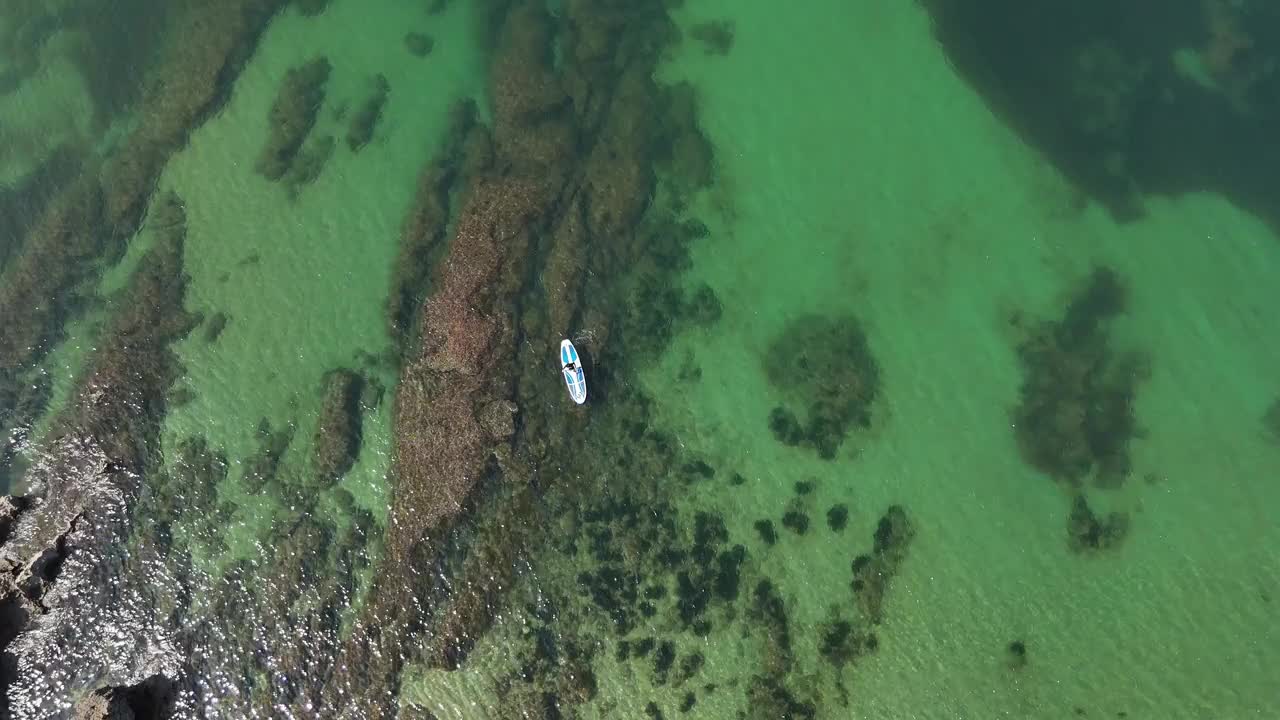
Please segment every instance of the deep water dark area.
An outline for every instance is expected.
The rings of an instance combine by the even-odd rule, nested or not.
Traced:
[[[1216,191],[1280,229],[1280,145],[1273,140],[1273,129],[1280,120],[1280,6],[1265,0],[1162,0],[1057,2],[1053,0],[999,0],[977,3],[960,0],[921,0],[933,18],[936,35],[959,72],[1010,127],[1041,152],[1087,196],[1105,205],[1120,220],[1141,217],[1146,196]]]

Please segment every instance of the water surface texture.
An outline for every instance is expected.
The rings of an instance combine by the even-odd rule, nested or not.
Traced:
[[[56,0],[0,6],[0,491],[0,718],[676,719],[1279,718],[1280,501],[1280,143],[1280,9],[1261,0],[808,2],[794,6],[730,0]],[[573,404],[556,362],[561,339],[574,340],[586,367],[589,401]]]

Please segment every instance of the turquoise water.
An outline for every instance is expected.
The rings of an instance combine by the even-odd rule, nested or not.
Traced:
[[[1280,590],[1280,497],[1280,328],[1272,318],[1280,261],[1270,128],[1276,116],[1275,11],[1261,3],[1177,2],[1157,13],[1099,2],[1033,13],[1016,4],[817,2],[798,9],[743,2],[234,2],[217,11],[179,2],[150,20],[141,0],[120,11],[121,28],[164,27],[150,52],[122,52],[102,37],[100,1],[0,9],[0,136],[1,298],[9,327],[0,342],[6,481],[22,507],[0,536],[17,585],[3,588],[4,706],[13,717],[64,717],[91,698],[184,717],[1265,718],[1280,713],[1272,668],[1280,659],[1273,605]],[[55,220],[58,202],[92,208],[72,178],[123,193],[116,167],[160,147],[136,223],[97,220],[92,233]],[[181,201],[181,299],[156,298],[146,268],[174,234],[163,197]],[[574,407],[553,364],[560,337],[571,337],[585,356],[590,402]],[[273,141],[296,129],[281,180],[261,171]],[[157,129],[192,97],[206,97],[178,139]],[[323,56],[330,71],[308,91],[299,71]],[[153,328],[182,310],[193,316],[177,338]],[[175,41],[194,21],[206,43]],[[368,119],[367,143],[347,139]],[[217,87],[194,80],[208,66]]]

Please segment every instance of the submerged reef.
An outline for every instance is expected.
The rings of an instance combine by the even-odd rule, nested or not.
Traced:
[[[5,689],[31,707],[82,704],[84,714],[201,713],[232,717],[430,717],[430,708],[401,700],[405,684],[420,674],[470,672],[488,640],[505,643],[502,658],[480,681],[493,683],[496,717],[575,717],[586,703],[606,714],[617,710],[596,673],[621,663],[654,691],[641,707],[652,718],[705,711],[710,694],[735,692],[746,717],[815,717],[824,700],[809,675],[816,664],[826,681],[878,648],[875,626],[914,530],[901,507],[885,513],[853,594],[833,586],[833,618],[818,655],[795,637],[790,588],[763,575],[757,556],[825,534],[812,483],[800,482],[791,525],[746,537],[713,505],[688,503],[697,486],[740,487],[743,476],[694,455],[661,426],[635,375],[683,330],[716,324],[722,309],[712,287],[682,283],[693,243],[711,241],[709,228],[688,214],[691,194],[715,181],[713,148],[699,128],[693,89],[664,87],[654,80],[659,60],[679,38],[665,2],[565,2],[550,14],[542,1],[492,0],[483,6],[493,121],[486,127],[473,104],[460,105],[443,146],[425,164],[404,224],[386,312],[397,359],[390,508],[384,526],[340,482],[358,460],[374,376],[342,368],[325,375],[319,417],[265,417],[243,450],[220,447],[213,435],[162,436],[159,428],[182,371],[169,347],[198,324],[183,308],[182,202],[149,194],[167,156],[151,151],[106,166],[119,187],[91,183],[83,197],[98,199],[74,226],[101,230],[103,247],[44,283],[76,286],[147,210],[158,240],[112,311],[102,342],[30,477],[34,493],[0,509],[0,559],[22,587],[1,589]],[[259,172],[293,186],[316,176],[338,139],[312,133],[328,72],[312,66],[277,98]],[[170,107],[193,123],[215,107],[227,88],[210,81],[195,56],[237,48],[217,23],[233,19],[246,32],[285,3],[244,1],[207,11],[208,32],[180,6],[194,41],[176,68],[193,69],[192,82]],[[786,386],[811,427],[859,421],[879,378],[861,365],[858,391],[818,402],[810,385]],[[559,338],[572,334],[592,369],[592,406],[572,407],[548,364]],[[705,645],[738,637],[759,656],[741,671],[713,666]],[[145,118],[125,135],[126,147],[186,140],[170,121]],[[380,110],[365,114],[352,151],[369,143]],[[83,658],[72,677],[49,658],[64,652]],[[833,533],[851,521],[841,504],[825,516]],[[834,346],[866,350],[837,326]],[[844,438],[819,427],[815,449]],[[30,337],[54,337],[60,317]],[[244,56],[236,53],[219,66],[231,73]],[[122,628],[129,638],[123,645],[103,633]],[[211,341],[225,320],[205,326]]]
[[[128,237],[136,227],[146,203],[169,156],[185,144],[191,131],[220,108],[228,97],[227,88],[251,54],[263,29],[287,0],[226,0],[216,3],[187,2],[173,7],[164,35],[172,40],[166,43],[152,75],[147,80],[137,113],[139,122],[106,161],[102,171],[102,187],[106,200],[105,221],[117,236]]]
[[[478,111],[474,101],[466,100],[451,109],[449,126],[438,153],[428,161],[419,175],[417,192],[402,226],[397,256],[391,272],[391,286],[386,311],[388,331],[401,359],[418,344],[419,328],[418,318],[423,302],[431,287],[431,271],[448,247],[448,230],[455,211],[454,195],[488,165],[492,154],[491,140],[487,129],[478,124]]]
[[[362,712],[377,718],[389,713],[383,688],[394,686],[407,642],[422,610],[418,598],[430,598],[429,580],[412,569],[438,555],[446,533],[468,502],[475,487],[500,469],[503,458],[510,457],[514,424],[512,355],[516,346],[517,318],[513,312],[538,228],[545,226],[571,167],[570,125],[553,112],[562,101],[546,50],[551,40],[549,18],[537,3],[521,3],[512,9],[503,24],[492,68],[494,112],[494,151],[503,161],[472,178],[459,212],[447,260],[422,313],[418,347],[401,372],[395,400],[394,489],[383,562],[369,608],[339,663],[365,673],[367,689],[361,693]]]
[[[198,3],[175,4],[163,13],[164,37],[186,39],[163,43],[133,101],[137,121],[103,159],[80,162],[76,173],[46,205],[41,216],[29,227],[18,254],[5,263],[0,284],[0,380],[0,401],[28,396],[26,387],[41,385],[39,364],[62,337],[66,322],[80,314],[99,263],[117,261],[142,220],[142,215],[166,160],[185,143],[189,133],[226,101],[225,84],[234,78],[252,50],[262,29],[284,0],[231,0],[208,6]],[[12,407],[25,409],[4,419],[0,432],[7,438],[31,426],[44,403],[16,399]],[[118,20],[116,5],[106,13]],[[148,43],[130,41],[140,48]]]
[[[346,138],[348,148],[353,152],[357,152],[372,139],[375,129],[381,117],[390,92],[390,85],[384,74],[378,73],[373,80],[373,89],[370,95],[361,105],[351,120]]]
[[[870,352],[865,335],[858,320],[850,316],[831,318],[807,314],[794,320],[770,344],[764,359],[765,372],[772,385],[783,393],[786,404],[774,408],[769,415],[769,426],[777,440],[786,445],[812,448],[823,459],[833,460],[852,428],[866,429],[871,426],[873,405],[880,391],[881,380],[879,366]]]
[[[563,412],[563,388],[544,372],[558,339],[581,327],[592,334],[579,345],[588,363],[607,363],[592,373],[596,401],[617,393],[612,385],[643,346],[658,351],[674,332],[658,291],[687,266],[687,244],[706,235],[705,227],[651,207],[659,181],[656,149],[673,144],[672,132],[696,133],[696,124],[672,123],[652,109],[664,106],[666,93],[652,78],[662,50],[677,37],[661,1],[626,4],[567,3],[558,17],[549,15],[540,2],[493,2],[486,10],[494,51],[489,65],[493,123],[484,129],[470,106],[460,108],[444,148],[421,174],[419,196],[406,221],[388,315],[403,363],[395,401],[396,431],[392,505],[384,555],[368,605],[339,658],[334,692],[344,688],[364,716],[390,717],[388,701],[405,663],[446,671],[465,666],[472,646],[490,629],[531,555],[546,552],[548,538],[533,531],[542,493],[563,483],[573,485],[595,475],[588,467],[571,473],[564,465],[591,414]],[[529,678],[503,693],[505,712],[525,707],[565,714],[594,695],[589,652],[567,640],[554,650],[543,642],[529,658]],[[716,532],[694,549],[712,557],[713,570],[686,569],[682,615],[692,629],[707,631],[706,607],[737,589],[730,579],[746,548],[714,548]],[[706,287],[675,295],[677,303],[697,308],[698,322],[715,322],[720,307]],[[614,624],[634,623],[659,610],[656,597],[615,615]],[[581,580],[599,589],[599,602],[614,603],[606,576]],[[449,583],[412,568],[441,567]],[[659,663],[673,676],[680,666],[673,655]],[[658,645],[655,658],[674,652]]]
[[[1110,268],[1098,267],[1090,275],[1085,285],[1075,292],[1060,320],[1043,322],[1032,327],[1017,349],[1025,372],[1018,405],[1013,413],[1013,424],[1021,453],[1030,465],[1058,480],[1076,487],[1089,478],[1102,487],[1122,484],[1131,472],[1128,444],[1139,432],[1134,410],[1135,395],[1149,371],[1143,355],[1116,351],[1111,344],[1110,323],[1125,310],[1127,292],[1119,276]]]
[[[1073,551],[1110,549],[1118,545],[1130,529],[1127,515],[1115,511],[1101,521],[1093,515],[1082,491],[1087,480],[1102,488],[1119,487],[1132,473],[1128,444],[1140,434],[1134,410],[1136,392],[1149,373],[1147,358],[1138,352],[1121,352],[1112,347],[1110,325],[1125,309],[1127,292],[1118,275],[1107,267],[1096,267],[1068,303],[1060,320],[1044,321],[1026,328],[1027,335],[1017,349],[1025,371],[1019,402],[1012,415],[1012,424],[1024,461],[1072,490],[1075,500],[1068,524],[1068,545]]]
[[[331,66],[327,58],[319,57],[287,71],[268,116],[268,136],[255,166],[258,172],[270,180],[281,180],[289,172],[313,127],[324,99]]]

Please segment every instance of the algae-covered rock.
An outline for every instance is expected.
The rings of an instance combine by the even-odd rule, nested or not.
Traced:
[[[362,410],[360,401],[364,383],[363,376],[350,370],[341,369],[329,373],[326,379],[323,404],[314,439],[314,457],[315,471],[321,484],[327,486],[335,482],[349,471],[358,457],[362,436]]]

